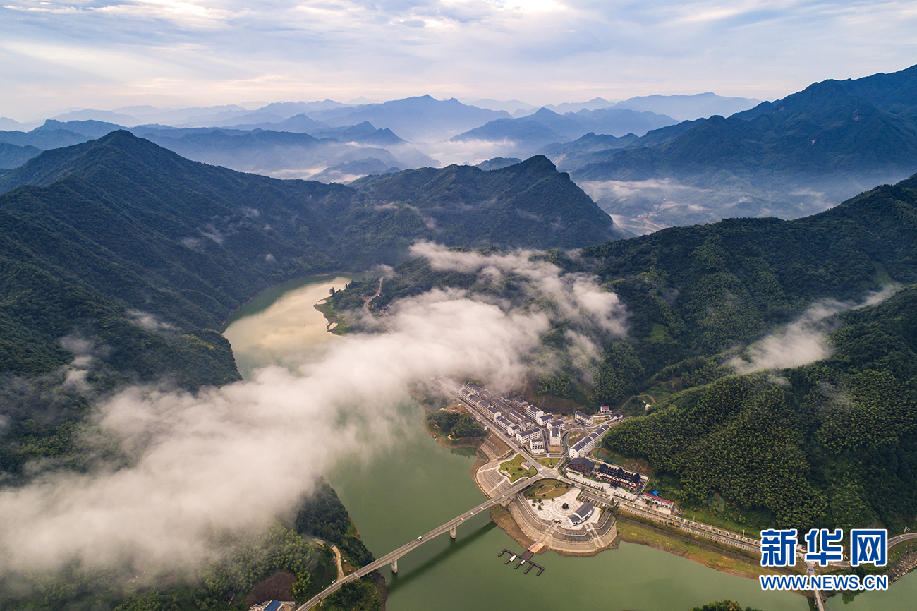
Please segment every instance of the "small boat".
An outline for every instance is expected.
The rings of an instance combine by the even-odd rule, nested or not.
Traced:
[[[509,560],[511,562],[515,560],[517,556],[517,555],[513,554]]]

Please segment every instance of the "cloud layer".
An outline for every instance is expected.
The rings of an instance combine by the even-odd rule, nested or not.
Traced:
[[[893,1],[881,3],[791,0],[775,3],[747,0],[726,5],[709,0],[641,4],[592,0],[431,0],[366,2],[361,0],[304,0],[295,2],[216,0],[10,0],[0,8],[0,76],[6,88],[0,114],[22,119],[31,113],[76,105],[110,108],[140,104],[183,105],[360,97],[390,99],[429,93],[438,97],[519,98],[535,104],[583,101],[599,95],[612,100],[653,93],[694,93],[713,90],[721,94],[767,98],[782,97],[816,80],[865,76],[876,72],[900,70],[913,63],[912,33],[917,27],[917,14],[912,3]]]
[[[501,389],[517,384],[528,368],[527,355],[536,350],[557,313],[554,309],[517,311],[507,304],[477,302],[459,290],[436,290],[392,305],[389,332],[349,337],[325,344],[324,354],[292,369],[269,367],[256,372],[249,380],[192,394],[150,386],[131,387],[95,406],[93,437],[86,443],[118,444],[127,464],[87,474],[53,472],[42,475],[28,486],[0,491],[0,576],[33,570],[58,568],[77,557],[86,567],[132,566],[152,572],[165,567],[189,570],[220,552],[211,543],[220,533],[258,531],[292,510],[318,477],[345,455],[368,454],[379,444],[386,444],[394,430],[418,425],[404,422],[395,406],[409,397],[409,388],[434,376],[469,376]],[[615,297],[584,276],[565,277],[553,264],[529,261],[524,253],[481,258],[478,254],[456,255],[429,244],[416,249],[431,257],[435,265],[480,270],[482,274],[519,274],[554,292],[558,311],[609,332],[620,332],[624,313]],[[92,347],[71,338],[68,342],[86,352]]]

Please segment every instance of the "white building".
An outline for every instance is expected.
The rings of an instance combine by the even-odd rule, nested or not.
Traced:
[[[544,453],[545,449],[544,437],[539,429],[538,435],[534,437],[529,440],[529,447],[532,452],[537,454]]]
[[[589,434],[571,447],[569,449],[568,453],[571,458],[585,457],[593,450],[610,427],[608,423],[602,425],[594,432]]]

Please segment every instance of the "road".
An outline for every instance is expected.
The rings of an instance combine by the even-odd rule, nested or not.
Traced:
[[[609,505],[617,505],[617,509],[671,526],[690,534],[711,539],[719,543],[739,548],[754,553],[760,553],[760,541],[754,538],[677,516],[664,514],[628,501],[619,501],[595,489],[584,488],[581,484],[561,475],[557,470],[543,466],[523,448],[519,447],[516,442],[486,419],[475,407],[464,400],[461,395],[444,385],[441,389],[463,402],[474,417],[500,438],[515,452],[523,456],[539,473],[530,480],[534,481],[541,478],[554,478],[581,488],[583,497],[591,502]],[[887,544],[888,549],[904,541],[917,539],[917,533],[907,533],[890,538]],[[822,609],[820,592],[816,594],[816,604]],[[840,567],[849,567],[849,562],[831,563]],[[806,555],[801,549],[797,554],[804,563]],[[563,442],[566,447],[566,434]]]

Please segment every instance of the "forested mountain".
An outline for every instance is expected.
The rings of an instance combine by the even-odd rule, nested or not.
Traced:
[[[685,179],[726,171],[739,176],[765,173],[769,176],[789,174],[819,174],[827,171],[870,172],[874,171],[913,172],[917,157],[917,65],[893,75],[878,75],[854,81],[825,81],[811,85],[803,91],[774,102],[765,102],[750,110],[725,118],[718,116],[699,122],[667,143],[613,153],[606,161],[581,168],[576,175],[586,179],[622,179],[670,177]]]
[[[917,346],[917,286],[917,180],[911,179],[893,187],[879,187],[822,214],[794,221],[732,220],[705,227],[671,229],[617,247],[613,244],[587,250],[600,265],[601,273],[633,309],[632,341],[646,378],[635,386],[626,379],[633,366],[609,352],[597,391],[619,401],[641,385],[668,383],[688,389],[656,405],[654,414],[615,428],[604,443],[612,450],[648,459],[655,470],[674,477],[674,492],[685,505],[705,505],[715,492],[729,502],[734,519],[808,528],[813,525],[850,528],[879,522],[898,532],[917,514],[917,370],[913,367]],[[833,323],[842,327],[830,337],[836,349],[827,360],[781,371],[778,378],[762,374],[717,378],[731,373],[732,357],[717,355],[760,338],[776,324],[793,322],[812,304],[825,299],[848,300],[848,306],[825,305],[842,311],[891,281],[911,285],[881,305],[851,311]],[[777,351],[788,368],[804,330],[796,327]]]
[[[601,234],[617,239],[628,235],[615,227],[609,216],[599,209],[565,174],[557,172],[553,164],[544,156],[537,156],[515,165],[490,171],[483,171],[475,167],[454,165],[443,169],[425,168],[380,176],[369,176],[352,183],[360,192],[376,200],[395,203],[415,209],[422,217],[430,219],[434,238],[439,243],[476,247],[488,244],[514,244],[538,248],[537,244],[544,239],[567,248],[574,248],[576,244],[594,243]],[[544,233],[547,225],[556,234],[550,237]]]
[[[38,155],[42,150],[31,145],[19,146],[14,144],[0,143],[0,169],[4,169],[15,168],[20,166],[30,159]]]
[[[715,116],[650,132],[627,149],[610,148],[604,156],[597,152],[585,158],[551,156],[561,169],[568,171],[579,184],[600,181],[626,181],[627,198],[610,193],[599,202],[607,212],[633,218],[648,214],[661,226],[681,225],[744,216],[796,218],[817,212],[876,185],[900,180],[917,170],[917,65],[897,73],[875,75],[857,80],[820,82],[792,95],[728,117]],[[658,191],[659,182],[664,180],[669,188]]]
[[[571,365],[557,377],[538,379],[539,403],[550,402],[551,395],[643,413],[643,400],[655,401],[651,414],[614,428],[604,443],[615,452],[648,459],[665,491],[687,506],[705,506],[714,493],[725,498],[732,521],[750,526],[862,526],[879,522],[899,532],[917,513],[917,289],[917,176],[896,185],[876,188],[823,213],[792,221],[773,219],[732,219],[705,226],[671,228],[650,235],[587,248],[575,259],[554,251],[545,257],[571,272],[593,272],[625,302],[629,313],[627,339],[606,342],[603,358],[594,371],[581,372]],[[421,258],[396,266],[394,278],[384,281],[378,305],[440,285],[478,290],[476,275],[434,270]],[[884,304],[865,306],[866,299],[885,286],[907,286]],[[561,351],[567,349],[561,324],[544,336],[545,345]],[[520,298],[509,289],[489,285],[482,290],[511,300]],[[333,298],[340,307],[363,304],[344,291]],[[806,350],[807,339],[825,348],[808,359],[795,354]],[[818,338],[832,330],[833,352]],[[775,344],[760,341],[773,332],[781,340]],[[735,374],[757,368],[768,373]]]
[[[302,181],[281,181],[192,162],[126,132],[115,132],[99,140],[46,152],[0,179],[0,213],[3,217],[2,256],[6,270],[2,370],[29,375],[52,371],[72,358],[57,342],[74,327],[87,327],[87,333],[103,333],[101,319],[117,318],[128,332],[109,333],[112,342],[150,341],[147,333],[130,322],[129,310],[155,315],[162,323],[187,332],[216,327],[233,309],[271,284],[306,275],[397,262],[412,242],[423,239],[455,244],[576,247],[618,235],[612,222],[564,175],[542,158],[493,172],[468,167],[409,171],[362,183],[360,189]],[[121,369],[149,376],[163,363],[147,367],[137,363],[146,350],[123,348],[135,358],[117,360]],[[176,373],[198,379],[192,370],[176,361]],[[220,379],[235,376],[232,366]]]

